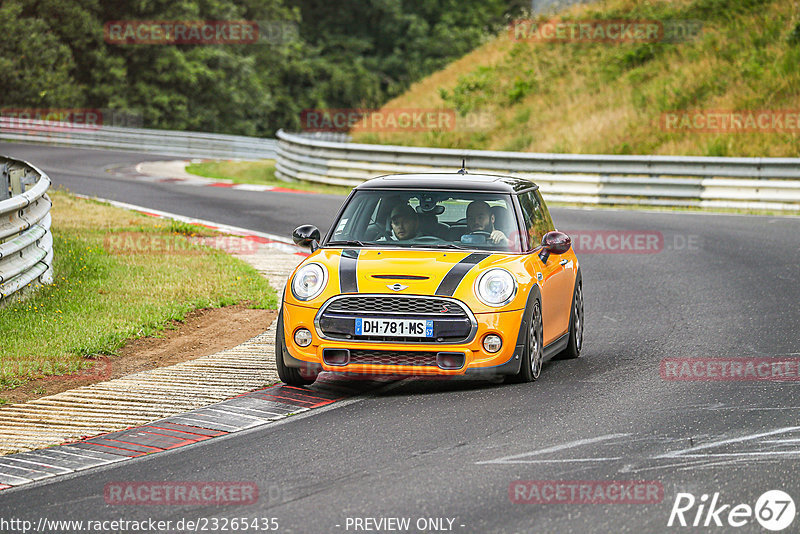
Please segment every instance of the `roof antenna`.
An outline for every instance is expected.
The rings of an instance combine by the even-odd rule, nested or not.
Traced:
[[[463,175],[468,174],[467,169],[466,171],[465,164],[466,159],[464,156],[462,159],[462,165],[461,169],[457,171],[458,174],[462,174]]]

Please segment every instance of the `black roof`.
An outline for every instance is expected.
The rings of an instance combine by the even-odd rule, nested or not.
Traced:
[[[533,182],[526,179],[515,177],[480,174],[465,174],[455,173],[449,174],[437,173],[397,174],[381,176],[367,181],[359,185],[354,189],[363,190],[420,189],[431,190],[463,191],[517,193],[539,187]]]

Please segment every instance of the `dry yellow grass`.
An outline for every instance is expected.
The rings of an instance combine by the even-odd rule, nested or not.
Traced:
[[[53,203],[50,214],[60,230],[65,231],[85,230],[108,231],[120,227],[136,227],[154,228],[164,225],[163,221],[150,217],[146,217],[99,202],[79,198],[57,190],[50,193]]]
[[[413,133],[357,133],[357,141],[413,145],[541,152],[620,153],[788,157],[800,155],[800,134],[764,131],[759,133],[666,131],[661,126],[662,112],[677,110],[800,110],[800,39],[792,41],[789,36],[800,31],[800,9],[797,2],[777,0],[686,0],[639,2],[632,0],[614,0],[573,7],[565,15],[574,18],[606,18],[688,20],[702,18],[703,31],[696,39],[678,44],[533,43],[512,41],[506,31],[468,55],[418,83],[385,106],[393,108],[454,108],[466,113],[490,113],[493,125],[479,130]]]

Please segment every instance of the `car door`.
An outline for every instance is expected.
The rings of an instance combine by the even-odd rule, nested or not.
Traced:
[[[519,195],[519,199],[530,250],[535,251],[529,254],[530,270],[541,274],[536,276],[540,286],[542,298],[543,342],[545,346],[556,340],[567,332],[569,325],[569,317],[575,272],[574,262],[570,258],[570,251],[563,255],[550,254],[543,262],[543,257],[535,250],[540,246],[543,235],[548,232],[554,230],[553,224],[548,211],[537,191],[532,190]]]

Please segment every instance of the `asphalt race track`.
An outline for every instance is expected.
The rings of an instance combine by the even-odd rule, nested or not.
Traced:
[[[63,186],[74,192],[144,206],[149,208],[289,237],[293,229],[300,224],[315,224],[325,233],[343,199],[338,196],[314,194],[255,192],[222,188],[189,186],[179,183],[155,182],[145,177],[135,178],[133,168],[138,162],[166,160],[170,157],[136,153],[16,144],[0,142],[0,154],[26,160],[39,167],[49,175],[55,187]]]
[[[783,490],[800,506],[800,383],[796,373],[783,380],[671,380],[661,360],[679,358],[739,358],[760,362],[765,358],[800,358],[800,218],[570,209],[553,209],[558,229],[587,236],[593,250],[577,249],[583,272],[586,313],[585,349],[580,360],[548,362],[536,384],[511,385],[459,380],[402,380],[282,422],[158,454],[0,492],[0,518],[76,520],[181,520],[247,518],[277,518],[278,533],[366,532],[766,532],[754,516],[734,518],[728,512],[741,503],[755,509],[760,495],[769,490]],[[342,199],[315,194],[259,193],[144,181],[108,173],[105,168],[164,158],[130,153],[2,144],[0,153],[29,160],[71,191],[282,235],[301,223],[316,223],[324,232]],[[157,506],[107,505],[103,497],[106,483],[129,481],[244,481],[259,485],[258,503],[244,506]],[[656,502],[587,504],[561,497],[547,504],[512,502],[511,497],[530,498],[514,481],[648,481],[664,490]],[[599,253],[596,231],[659,232],[659,249],[626,253]],[[692,494],[697,502],[683,514],[687,522],[711,527],[666,526],[679,493]],[[409,529],[399,530],[387,518],[409,518]],[[706,514],[716,493],[716,507],[729,506],[712,518]],[[784,532],[800,532],[799,517]],[[736,529],[727,521],[744,522]]]

